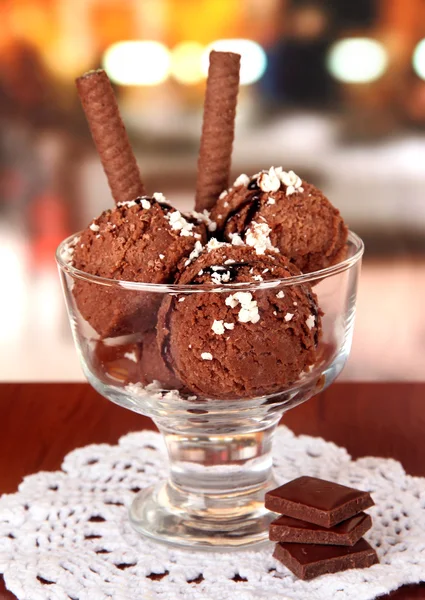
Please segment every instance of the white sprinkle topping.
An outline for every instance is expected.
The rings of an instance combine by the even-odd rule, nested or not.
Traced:
[[[223,207],[226,208],[229,206],[229,202],[227,201],[226,200],[223,204]]]
[[[132,201],[126,201],[117,203],[118,208],[119,207],[124,206],[127,208],[130,208],[134,206],[137,206],[138,203],[134,200],[130,200]]]
[[[169,400],[173,401],[181,399],[179,392],[176,390],[172,390],[163,393],[159,393],[155,396],[159,399]]]
[[[188,266],[192,261],[199,257],[203,249],[202,243],[196,240],[195,245],[193,250],[190,254],[187,260],[185,261],[184,266]]]
[[[218,335],[220,335],[224,334],[225,330],[223,323],[223,320],[214,320],[212,327],[211,326],[212,331]]]
[[[214,284],[217,284],[226,283],[230,281],[231,276],[229,271],[224,271],[226,272],[213,272],[211,275],[211,279]]]
[[[253,278],[256,281],[260,281],[260,282],[264,281],[262,276],[260,275],[254,275]]]
[[[62,256],[63,261],[68,264],[72,264],[73,260],[73,256],[75,251],[75,247],[79,241],[80,240],[80,236],[75,236],[71,241],[70,243],[65,246],[64,245]],[[83,245],[82,243],[81,248]]]
[[[287,172],[283,171],[282,167],[271,167],[268,171],[264,171],[259,174],[257,181],[259,186],[262,191],[267,193],[271,192],[275,192],[279,190],[282,182],[286,187],[286,195],[288,196],[294,193],[304,191],[301,178],[292,171]],[[269,198],[266,204],[275,204],[275,198]]]
[[[180,236],[186,237],[193,236],[193,232],[194,224],[189,222],[184,218],[180,212],[176,210],[177,211],[166,213],[165,217],[169,222],[172,229],[176,231],[180,231]]]
[[[137,356],[135,351],[131,351],[133,352],[128,352],[124,354],[124,358],[128,358],[127,359],[132,361],[136,363],[137,363]]]
[[[185,297],[182,297],[178,299],[178,302],[184,302],[185,301]]]
[[[257,302],[253,298],[252,294],[249,292],[236,292],[236,293],[226,298],[225,303],[228,307],[235,308],[239,302],[241,306],[238,316],[238,321],[245,323],[251,322],[256,324],[260,319]]]
[[[248,186],[250,179],[247,174],[242,174],[237,177],[233,184],[233,187],[244,186]]]
[[[257,182],[261,190],[266,193],[279,191],[281,182],[279,177],[274,167],[271,167],[268,172],[262,172],[258,178]]]
[[[237,306],[238,302],[234,295],[231,295],[226,298],[225,303],[228,306],[232,308],[234,308]]]
[[[249,309],[241,308],[238,315],[238,318],[240,322],[245,323],[251,322],[255,325],[260,319],[260,317],[258,313],[258,309],[254,310],[256,309],[251,308]]]
[[[217,223],[216,222],[211,220],[210,216],[210,212],[204,208],[203,212],[199,212],[193,211],[189,214],[192,216],[199,222],[197,223],[205,223],[205,224],[210,232],[212,232],[216,231],[217,227]]]
[[[233,323],[224,323],[224,327],[229,330],[233,330],[235,326],[235,324]]]
[[[227,245],[223,242],[219,242],[216,238],[211,238],[207,244],[206,247],[208,251],[214,250],[224,246]]]
[[[232,245],[239,246],[245,245],[244,244],[244,242],[239,234],[234,233],[228,235],[230,236]]]
[[[302,192],[305,190],[302,186],[302,182],[301,178],[292,171],[286,172],[280,168],[279,177],[282,182],[286,187],[286,196],[290,195],[297,192]]]
[[[266,268],[263,270],[263,274],[267,273],[269,270],[270,269]]]
[[[310,330],[315,326],[315,320],[316,322],[315,316],[311,315],[307,318],[306,323],[306,324]]]
[[[293,303],[294,306],[297,306],[298,304],[295,300]]]
[[[163,203],[166,203],[166,198],[163,193],[158,192],[154,192],[152,196],[155,201]]]
[[[161,254],[159,254],[159,257],[162,261],[165,257],[165,255]]]
[[[271,229],[266,222],[260,223],[253,221],[247,231],[245,237],[246,244],[250,246],[255,248],[257,255],[263,255],[267,249],[270,250],[277,251],[279,250],[272,245],[269,234],[272,230]]]
[[[94,232],[98,232],[100,229],[99,225],[98,225],[93,222],[90,226],[90,229]]]
[[[202,268],[198,273],[199,276],[203,275],[203,271],[204,272]]]
[[[278,298],[284,298],[285,296],[284,292],[282,290],[280,291],[276,294],[277,299]]]
[[[227,265],[231,264],[234,264],[236,261],[233,259],[228,259],[223,263]]]
[[[155,380],[149,384],[144,387],[141,383],[131,384],[126,385],[126,389],[129,393],[134,394],[138,396],[146,396],[153,392],[157,392],[161,387],[161,386],[157,380]]]
[[[192,344],[189,344],[188,348],[191,349],[192,348]]]
[[[274,310],[273,313],[276,317],[277,313],[276,310],[275,312]]]
[[[220,200],[226,197],[228,193],[227,189],[226,191],[225,189],[219,196],[219,198]]]
[[[213,357],[211,353],[205,352],[201,354],[201,358],[204,360],[213,360]]]
[[[102,235],[98,234],[97,233],[96,238],[101,238],[101,236]]]
[[[147,210],[151,208],[151,204],[148,200],[144,199],[142,199],[141,202],[142,208]]]
[[[284,318],[286,322],[287,322],[291,321],[294,316],[295,315],[291,313],[287,313]]]

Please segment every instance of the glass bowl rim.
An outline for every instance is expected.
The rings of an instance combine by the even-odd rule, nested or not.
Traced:
[[[259,290],[277,287],[285,287],[313,282],[339,274],[353,267],[361,258],[364,252],[364,244],[361,238],[350,229],[346,240],[355,246],[355,251],[353,255],[334,265],[305,274],[260,282],[229,283],[223,284],[200,284],[196,285],[186,284],[148,283],[112,279],[90,274],[76,268],[64,261],[61,255],[66,245],[71,243],[76,237],[80,236],[82,232],[75,233],[63,240],[56,249],[55,258],[60,269],[74,278],[109,287],[119,287],[127,290],[162,293],[177,292],[224,292],[232,289]]]

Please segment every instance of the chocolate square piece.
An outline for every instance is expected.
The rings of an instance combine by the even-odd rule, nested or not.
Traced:
[[[273,556],[283,564],[299,578],[305,580],[309,580],[324,574],[334,573],[355,568],[367,568],[379,562],[377,555],[374,549],[362,538],[353,547],[305,544],[277,543]]]
[[[329,528],[343,521],[374,505],[373,501],[369,493],[361,491],[335,483],[307,476],[302,476],[267,493],[265,497],[265,508],[280,514],[302,520]]]
[[[363,512],[331,528],[327,528],[289,517],[283,516],[277,519],[270,524],[269,536],[271,541],[310,544],[321,544],[332,545],[353,546],[372,526],[372,520],[370,516]]]

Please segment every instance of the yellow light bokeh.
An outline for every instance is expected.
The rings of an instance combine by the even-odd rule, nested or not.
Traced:
[[[267,67],[267,57],[265,52],[261,45],[252,40],[246,39],[221,39],[213,42],[206,47],[202,59],[202,68],[205,75],[208,73],[209,55],[212,50],[237,53],[241,55],[240,85],[248,85],[254,83],[262,77]]]
[[[205,45],[216,39],[226,37],[235,37],[242,34],[239,30],[244,14],[244,1],[238,0],[167,0],[167,18],[169,35],[171,43],[183,40],[195,40]]]
[[[114,82],[120,85],[138,86],[143,85],[148,86],[157,85],[163,82],[168,78],[170,71],[170,54],[168,48],[159,42],[146,40],[140,41],[124,41],[115,43],[107,49],[103,57],[103,65],[110,79]]]
[[[205,47],[198,42],[192,41],[184,41],[173,48],[171,56],[171,74],[178,82],[189,85],[198,83],[203,80],[205,76],[202,69],[202,57]]]
[[[329,71],[335,79],[344,83],[360,84],[373,82],[383,76],[388,66],[388,55],[386,50],[382,43],[372,38],[359,37],[357,38],[348,38],[342,39],[336,42],[331,46],[327,59],[327,66]]]

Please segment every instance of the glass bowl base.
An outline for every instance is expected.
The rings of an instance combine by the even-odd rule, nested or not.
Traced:
[[[130,523],[137,532],[158,542],[185,548],[197,548],[201,550],[228,551],[252,548],[268,542],[269,523],[277,516],[264,508],[264,487],[253,492],[214,496],[210,494],[199,495],[181,491],[168,482],[162,482],[138,492],[129,510]]]

